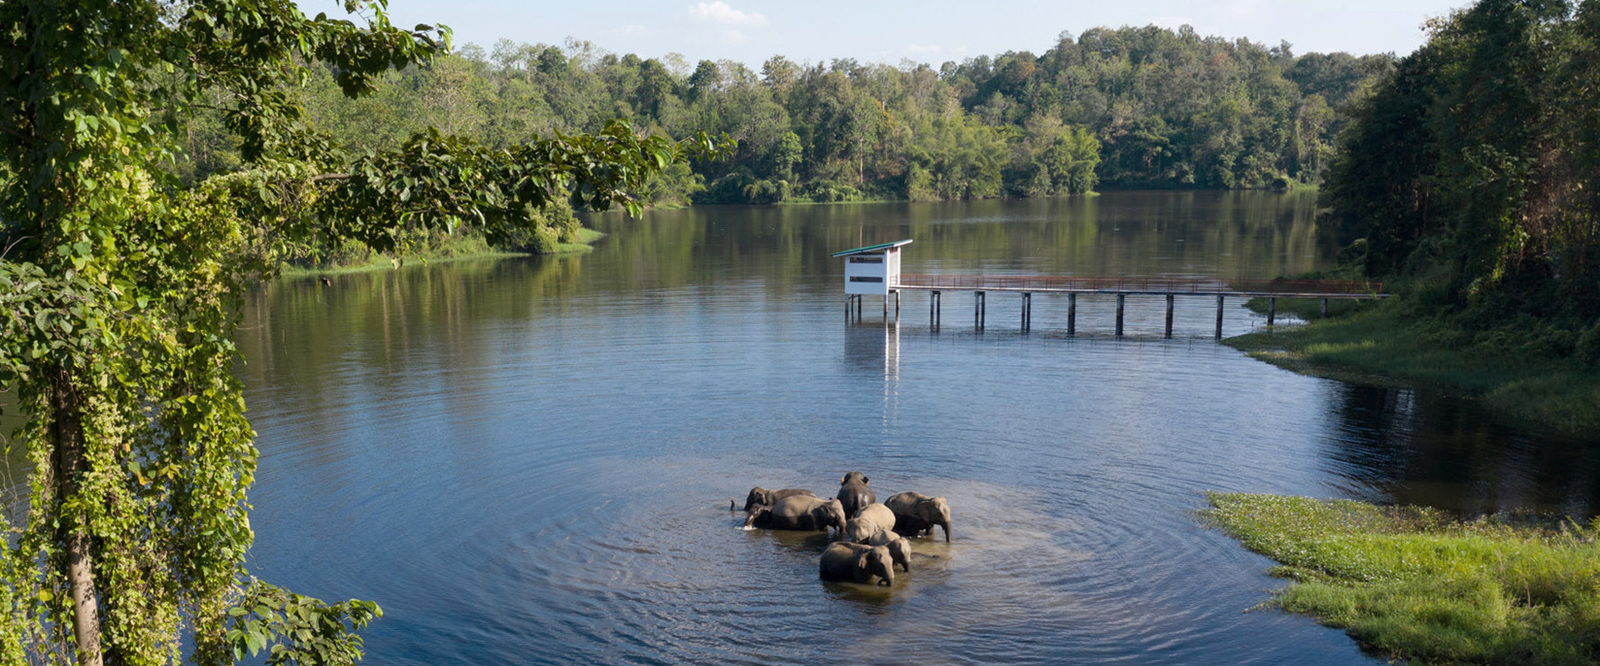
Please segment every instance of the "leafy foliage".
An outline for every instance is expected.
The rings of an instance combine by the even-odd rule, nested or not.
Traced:
[[[1330,161],[1333,138],[1346,122],[1340,114],[1393,66],[1390,56],[1294,55],[1288,48],[1197,35],[1193,30],[1144,27],[1066,34],[1044,54],[1014,52],[933,66],[906,61],[897,67],[840,60],[805,66],[775,55],[756,72],[735,61],[688,62],[604,53],[584,41],[561,46],[502,43],[384,74],[373,97],[353,100],[342,94],[332,65],[313,69],[303,98],[309,112],[343,147],[393,150],[425,125],[447,128],[489,147],[504,147],[529,131],[600,132],[606,119],[620,116],[655,134],[684,138],[697,132],[726,133],[738,142],[731,160],[695,160],[692,171],[658,175],[649,189],[652,203],[767,203],[785,200],[895,199],[930,200],[1084,193],[1096,188],[1265,188],[1320,181]],[[214,135],[218,122],[201,119],[193,126],[192,149],[225,169],[232,159]]]
[[[331,605],[248,581],[243,563],[252,540],[246,511],[257,456],[233,364],[240,298],[248,283],[304,247],[358,241],[387,250],[408,242],[403,230],[472,227],[496,239],[538,228],[542,206],[561,195],[594,208],[640,205],[629,193],[681,158],[688,147],[611,123],[597,134],[518,139],[493,148],[430,130],[420,131],[396,148],[353,157],[308,123],[296,88],[312,78],[311,61],[347,97],[372,93],[383,71],[431,61],[447,49],[449,32],[426,25],[407,30],[390,25],[382,1],[347,0],[343,6],[361,22],[306,15],[284,0],[23,0],[0,7],[0,237],[0,390],[14,392],[27,419],[17,436],[35,464],[26,524],[10,527],[0,567],[0,658],[6,662],[173,663],[188,644],[197,663],[229,663],[239,647],[272,646],[272,663],[350,663],[359,656],[360,641],[346,635],[378,614],[375,604],[355,601]],[[196,167],[180,148],[195,145],[192,118],[208,118],[212,141],[228,145],[229,163]],[[716,149],[711,139],[697,138],[700,155]]]
[[[1429,43],[1400,62],[1396,74],[1360,107],[1344,140],[1329,189],[1330,203],[1347,239],[1365,238],[1365,266],[1372,275],[1406,274],[1427,282],[1436,311],[1456,315],[1461,326],[1480,329],[1506,319],[1505,303],[1514,303],[1517,311],[1559,322],[1577,336],[1600,312],[1600,117],[1600,2],[1484,0],[1433,24]]]

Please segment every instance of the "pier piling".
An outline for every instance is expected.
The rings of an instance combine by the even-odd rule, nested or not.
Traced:
[[[1115,337],[1122,337],[1124,329],[1124,314],[1125,294],[1117,293],[1117,302],[1115,322]]]
[[[1068,327],[1067,332],[1069,336],[1075,336],[1075,324],[1077,304],[1077,293],[1068,293]]]
[[[1224,302],[1225,297],[1222,295],[1217,295],[1217,306],[1216,319],[1215,338],[1219,340],[1222,338],[1223,332]]]
[[[1166,294],[1166,301],[1165,338],[1169,339],[1172,338],[1174,308],[1175,296],[1172,294]]]

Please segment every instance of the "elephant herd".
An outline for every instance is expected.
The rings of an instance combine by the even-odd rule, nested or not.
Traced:
[[[745,527],[813,531],[835,530],[838,538],[820,555],[819,572],[822,579],[893,585],[895,565],[909,573],[911,546],[906,536],[935,536],[934,526],[942,528],[947,543],[950,539],[950,511],[945,497],[931,497],[915,492],[902,492],[878,503],[865,474],[851,471],[843,477],[835,499],[824,500],[805,489],[768,490],[758,487],[750,490],[745,503]],[[730,509],[738,505],[736,500],[730,500]]]

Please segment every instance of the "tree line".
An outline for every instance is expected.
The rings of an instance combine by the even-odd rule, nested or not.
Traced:
[[[487,50],[470,45],[449,56],[385,73],[373,95],[351,100],[340,92],[337,67],[316,67],[302,97],[310,121],[349,149],[393,148],[428,125],[493,146],[511,145],[533,134],[595,132],[613,117],[670,138],[725,133],[738,142],[732,157],[677,166],[655,178],[643,194],[655,203],[773,203],[782,201],[935,200],[1044,196],[1088,192],[1098,188],[1266,188],[1318,182],[1326,172],[1345,109],[1394,67],[1391,55],[1294,54],[1286,42],[1276,47],[1151,26],[1066,33],[1045,53],[1011,52],[934,66],[906,61],[897,66],[842,59],[807,65],[774,55],[756,71],[739,62],[704,60],[692,65],[677,55],[653,58],[607,53],[586,42],[570,41],[562,47],[501,42]],[[229,169],[235,157],[218,118],[199,118],[190,129],[190,151],[200,172]]]
[[[1493,342],[1495,329],[1517,328],[1505,343],[1550,356],[1578,354],[1600,367],[1600,175],[1600,2],[1485,0],[1431,24],[1428,44],[1398,62],[1393,74],[1355,109],[1324,197],[1365,272],[1375,276],[1401,276],[1416,282],[1425,310],[1447,316],[1479,343]]]

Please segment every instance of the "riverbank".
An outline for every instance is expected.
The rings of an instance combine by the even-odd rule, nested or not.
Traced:
[[[531,256],[533,253],[508,251],[491,246],[480,237],[457,237],[424,250],[405,254],[396,259],[372,252],[363,262],[323,267],[309,267],[286,264],[280,268],[280,277],[291,278],[302,278],[310,276],[327,276],[395,269],[409,263],[441,263],[466,259]],[[602,232],[587,228],[581,228],[578,233],[578,242],[557,244],[556,251],[545,256],[579,253],[592,251],[594,243],[607,235]]]
[[[1298,315],[1310,322],[1302,326],[1283,326],[1222,341],[1256,358],[1297,372],[1359,383],[1420,386],[1473,395],[1489,408],[1513,420],[1569,434],[1591,433],[1600,427],[1600,369],[1578,360],[1583,347],[1595,342],[1567,332],[1540,327],[1537,323],[1488,331],[1464,331],[1439,318],[1416,313],[1402,297],[1378,302],[1333,301],[1328,319],[1319,319],[1318,302],[1279,300],[1278,312]]]
[[[1246,548],[1280,562],[1270,573],[1294,582],[1276,593],[1269,605],[1311,616],[1323,624],[1344,629],[1363,646],[1387,658],[1442,662],[1497,663],[1591,663],[1600,656],[1600,525],[1546,524],[1500,517],[1458,522],[1435,510],[1413,507],[1380,507],[1359,502],[1264,495],[1210,493],[1211,508],[1200,512],[1201,518],[1239,540]]]

